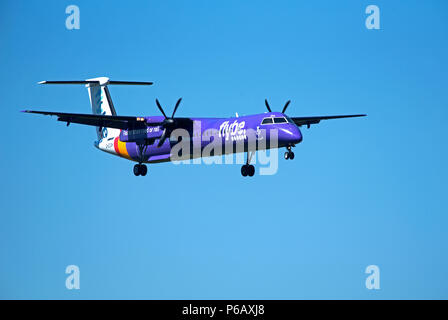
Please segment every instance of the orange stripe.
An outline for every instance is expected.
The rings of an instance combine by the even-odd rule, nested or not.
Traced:
[[[118,154],[119,155],[130,160],[131,160],[131,158],[128,153],[126,146],[126,142],[122,142],[118,136],[114,142],[114,145],[115,149]]]

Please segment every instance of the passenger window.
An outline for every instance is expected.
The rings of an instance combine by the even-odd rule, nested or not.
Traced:
[[[264,118],[261,124],[272,124],[273,122],[272,118],[268,117],[270,118]]]

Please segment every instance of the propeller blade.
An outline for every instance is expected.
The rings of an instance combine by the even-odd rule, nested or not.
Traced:
[[[159,109],[164,116],[166,119],[167,117],[165,113],[158,100],[159,99],[156,99],[156,103]]]
[[[183,98],[179,98],[177,102],[173,111],[171,119],[172,118],[173,118],[181,101],[182,99]]]
[[[265,104],[269,112],[272,112],[267,100],[266,98],[265,100]]]
[[[282,111],[282,113],[286,113],[285,112],[291,101],[292,100],[288,100],[285,105]]]
[[[157,147],[161,147],[162,146],[166,139],[166,137],[167,129],[164,129],[164,130],[161,137],[160,138],[159,142],[157,146]]]

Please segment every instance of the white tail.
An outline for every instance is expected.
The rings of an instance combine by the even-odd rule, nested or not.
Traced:
[[[117,115],[113,105],[107,85],[110,78],[102,77],[101,78],[87,79],[88,82],[86,86],[88,89],[90,101],[91,101],[92,111],[93,114],[106,115]]]
[[[109,78],[103,77],[102,77],[85,80],[90,82],[85,85],[88,89],[89,95],[90,100],[93,114],[104,115],[111,115],[115,117],[116,113],[107,85],[109,82]],[[106,128],[100,127],[96,127],[97,136],[99,140],[106,138],[111,134],[115,135],[119,134],[119,130],[113,129],[109,130],[118,132],[111,132]]]
[[[116,112],[108,89],[107,85],[152,85],[152,82],[121,81],[112,81],[106,77],[100,77],[78,81],[43,81],[38,84],[85,84],[88,90],[93,114],[115,116]],[[100,127],[96,127],[97,136],[99,141],[105,138],[110,138],[119,135],[119,129],[111,129]]]

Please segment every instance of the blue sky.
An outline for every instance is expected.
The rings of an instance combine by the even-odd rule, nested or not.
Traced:
[[[448,298],[448,258],[446,190],[447,173],[446,122],[447,116],[448,34],[447,3],[443,1],[148,1],[119,2],[65,1],[1,1],[0,6],[0,90],[3,124],[0,244],[0,298],[65,299],[383,299]],[[239,165],[203,166],[150,165],[147,177],[133,177],[132,163],[94,149],[95,129],[74,124],[68,128],[51,118],[18,113],[25,108],[84,113],[91,111],[86,89],[78,86],[38,86],[37,81],[83,79],[105,75],[116,80],[155,81],[154,87],[111,87],[111,96],[120,115],[160,115],[153,100],[157,97],[169,111],[179,97],[184,97],[177,116],[230,116],[265,112],[263,101],[266,97],[277,111],[290,98],[289,116],[367,113],[368,118],[327,121],[303,131],[304,140],[295,150],[295,161],[281,161],[277,175],[241,178]],[[373,263],[381,269],[381,290],[366,290],[364,269]],[[65,29],[65,8],[72,3],[80,6],[81,30]],[[81,272],[81,290],[65,289],[66,265],[77,264]],[[380,7],[381,30],[367,30],[365,8],[372,3]]]

